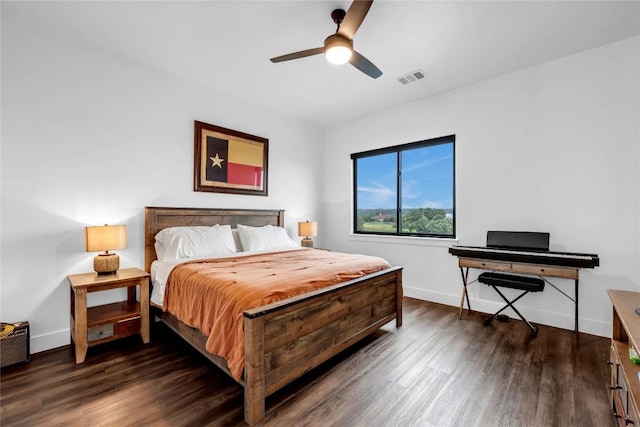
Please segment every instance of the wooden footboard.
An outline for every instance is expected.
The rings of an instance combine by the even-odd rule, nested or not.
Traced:
[[[379,328],[395,318],[397,327],[402,325],[402,268],[394,267],[389,269],[331,287],[244,312],[245,352],[245,399],[244,406],[245,422],[253,426],[264,418],[266,397]]]

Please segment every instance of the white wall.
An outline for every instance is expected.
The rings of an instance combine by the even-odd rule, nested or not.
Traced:
[[[69,286],[65,277],[69,274],[92,271],[93,254],[84,252],[83,227],[87,225],[126,224],[128,229],[128,248],[118,251],[122,267],[144,267],[143,234],[145,206],[225,207],[238,208],[278,208],[286,210],[285,223],[292,237],[298,233],[295,227],[297,220],[321,220],[320,198],[322,182],[321,155],[321,131],[224,93],[194,84],[128,59],[114,56],[82,42],[5,15],[2,19],[2,107],[0,309],[2,322],[30,320],[33,352],[69,344]],[[198,120],[264,137],[269,139],[269,197],[193,192],[193,120]],[[90,294],[90,305],[123,296]]]
[[[610,305],[606,292],[608,288],[640,290],[639,260],[640,134],[639,37],[630,39],[395,108],[325,129],[325,164],[332,172],[325,174],[325,245],[338,250],[364,252],[383,256],[393,264],[404,266],[405,295],[457,306],[460,302],[461,280],[456,259],[447,253],[450,244],[484,245],[487,229],[550,231],[552,250],[597,253],[602,265],[594,270],[582,270],[580,280],[580,322],[582,331],[605,336],[610,334]],[[350,153],[431,138],[456,134],[456,173],[457,241],[425,241],[418,239],[356,237],[350,235],[351,201],[352,197]],[[549,286],[545,293],[528,295],[518,305],[531,321],[573,330],[573,303]],[[498,297],[489,287],[474,285],[470,287],[473,308],[488,312],[499,309]],[[573,296],[573,281],[552,280],[561,289]],[[430,84],[428,80],[414,84]]]

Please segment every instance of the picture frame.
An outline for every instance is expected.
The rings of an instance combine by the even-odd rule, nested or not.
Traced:
[[[264,196],[268,196],[268,139],[194,120],[194,191],[226,193]]]

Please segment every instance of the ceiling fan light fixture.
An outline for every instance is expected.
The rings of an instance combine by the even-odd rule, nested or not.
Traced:
[[[352,52],[349,48],[342,46],[334,46],[326,51],[325,54],[326,58],[329,62],[333,64],[340,65],[346,63],[351,58]]]
[[[330,35],[325,41],[324,48],[324,53],[326,58],[330,63],[339,65],[348,62],[352,55],[353,51],[352,41],[339,34]]]
[[[383,74],[375,65],[360,53],[353,49],[353,39],[358,29],[363,22],[374,0],[353,0],[348,10],[340,9],[336,9],[332,11],[331,16],[333,22],[337,25],[336,32],[325,39],[323,46],[299,51],[271,58],[271,62],[276,63],[298,59],[323,54],[330,63],[337,64],[343,64],[348,62],[355,68],[375,80]]]

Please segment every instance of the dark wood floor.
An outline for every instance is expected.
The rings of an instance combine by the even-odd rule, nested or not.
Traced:
[[[456,308],[405,298],[404,326],[397,330],[392,322],[380,331],[269,398],[264,426],[566,426],[614,426],[608,403],[608,339],[582,334],[580,347],[576,348],[572,332],[541,326],[537,338],[531,340],[525,326],[519,320],[482,327],[483,314],[475,313],[458,321]],[[89,349],[86,363],[75,366],[72,351],[67,347],[33,355],[31,363],[6,368],[1,372],[0,423],[4,426],[133,426],[142,425],[179,426],[242,426],[243,389],[158,323],[152,330],[152,343],[145,345],[136,337]]]

